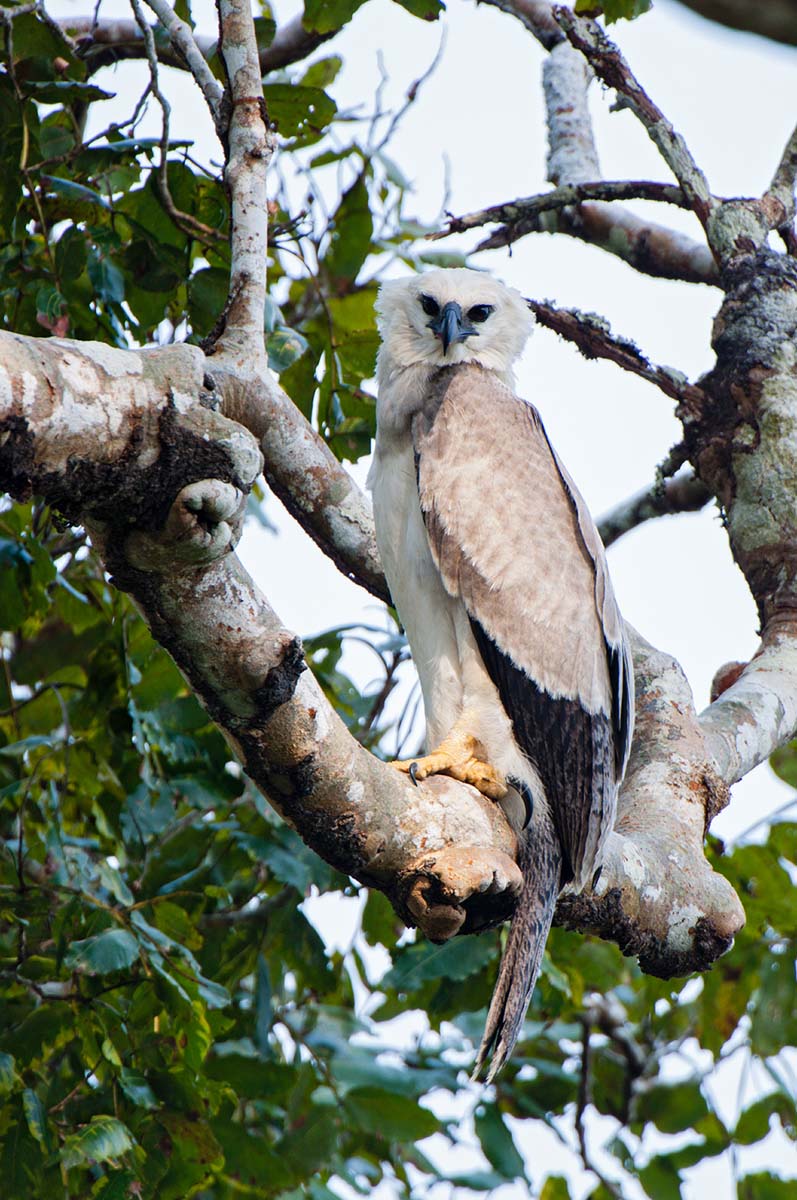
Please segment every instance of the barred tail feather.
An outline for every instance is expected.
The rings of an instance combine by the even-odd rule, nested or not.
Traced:
[[[486,1061],[491,1058],[485,1082],[490,1083],[508,1060],[519,1036],[537,977],[559,894],[562,866],[562,852],[552,818],[545,803],[536,803],[532,820],[521,836],[519,863],[524,876],[524,884],[511,925],[472,1078],[477,1078]]]

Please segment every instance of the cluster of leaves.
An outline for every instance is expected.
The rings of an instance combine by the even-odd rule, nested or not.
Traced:
[[[306,849],[241,778],[223,739],[123,597],[110,588],[79,531],[64,527],[46,510],[17,505],[0,513],[0,646],[0,1169],[8,1198],[27,1196],[228,1200],[237,1195],[330,1198],[337,1177],[365,1196],[387,1178],[397,1196],[438,1181],[482,1193],[514,1179],[529,1179],[550,1200],[569,1197],[568,1182],[527,1167],[505,1117],[543,1121],[575,1150],[568,1114],[598,1112],[616,1122],[608,1147],[619,1179],[631,1172],[653,1200],[676,1200],[690,1165],[766,1137],[774,1120],[791,1139],[797,1135],[794,1086],[776,1056],[797,1038],[793,1003],[797,902],[788,874],[797,868],[797,824],[776,824],[765,844],[743,846],[717,861],[747,902],[748,924],[733,952],[687,991],[643,976],[610,945],[555,931],[526,1033],[494,1094],[477,1097],[470,1130],[435,1115],[436,1099],[461,1088],[483,1020],[498,960],[498,934],[459,939],[441,948],[398,940],[401,930],[382,895],[360,893]],[[772,1085],[727,1127],[712,1105],[712,1070],[733,1052],[764,1062]],[[349,951],[328,951],[301,903],[315,891],[361,900]],[[310,653],[330,695],[346,697],[335,635],[313,640]],[[432,1028],[403,1056],[391,1051],[390,1022],[414,1009]],[[741,1193],[753,1200],[786,1197],[793,1185],[768,1174],[746,1177]],[[461,1142],[480,1149],[484,1166],[465,1171],[450,1168]],[[360,734],[371,698],[340,709]],[[402,654],[401,642],[385,634],[384,652]]]

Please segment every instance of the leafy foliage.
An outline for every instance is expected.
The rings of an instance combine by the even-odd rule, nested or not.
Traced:
[[[465,1083],[496,970],[500,935],[462,938],[440,948],[407,939],[383,896],[356,888],[306,849],[242,777],[224,740],[124,598],[111,588],[80,532],[40,505],[7,505],[0,510],[0,1165],[4,1197],[67,1195],[73,1200],[228,1200],[242,1196],[329,1200],[344,1184],[365,1196],[386,1180],[396,1196],[419,1194],[440,1181],[480,1194],[519,1179],[548,1200],[570,1197],[568,1180],[527,1161],[515,1136],[525,1121],[543,1122],[582,1159],[595,1113],[605,1117],[607,1178],[636,1182],[652,1200],[681,1196],[691,1166],[736,1147],[759,1145],[774,1131],[797,1140],[797,1096],[779,1050],[797,1040],[793,1001],[797,919],[797,824],[776,824],[764,842],[716,851],[718,865],[744,898],[749,921],[734,950],[703,979],[682,985],[646,978],[612,946],[555,930],[518,1054],[495,1088],[476,1097],[471,1131],[439,1114]],[[208,335],[227,300],[227,200],[220,178],[197,167],[186,144],[169,144],[167,177],[171,208],[159,181],[160,147],[137,135],[135,118],[84,142],[87,105],[101,110],[106,94],[92,82],[94,52],[68,41],[38,13],[21,13],[8,23],[0,91],[0,309],[5,328],[127,344]],[[411,186],[388,154],[391,120],[338,113],[332,92],[341,60],[332,55],[268,80],[266,102],[295,167],[271,205],[271,295],[263,318],[271,362],[289,393],[339,457],[354,461],[370,450],[375,410],[369,387],[377,345],[373,308],[377,277],[397,256],[411,266],[440,259],[408,244],[425,229],[407,216]],[[355,737],[377,750],[386,735],[385,705],[407,651],[396,629],[346,627],[306,639],[307,658]],[[718,1113],[713,1083],[720,1063],[744,1054],[768,1082],[752,1096],[742,1094],[730,1125]],[[353,938],[346,952],[326,946],[312,918],[312,899],[322,893],[349,915]],[[364,638],[380,658],[380,676],[364,695],[343,670],[345,638]],[[305,8],[305,27],[325,33],[352,17],[358,0],[316,0]],[[739,1195],[754,1200],[790,1195],[795,1184],[761,1171],[739,1180]],[[410,1012],[417,1031],[399,1052],[391,1022]],[[451,1169],[465,1138],[478,1148],[477,1168]],[[403,7],[424,19],[440,13],[438,0],[407,0]],[[796,783],[793,751],[780,753],[777,770]],[[631,2],[602,6],[608,19],[643,9]],[[257,36],[266,45],[275,29],[268,16],[258,19]],[[599,1181],[591,1200],[611,1194]]]

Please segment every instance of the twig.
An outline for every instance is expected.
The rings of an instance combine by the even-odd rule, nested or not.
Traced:
[[[221,236],[218,231],[177,208],[172,197],[168,180],[168,155],[170,143],[169,126],[171,108],[159,85],[159,67],[154,36],[152,30],[146,21],[140,0],[131,0],[133,11],[145,42],[146,54],[150,72],[150,91],[161,108],[162,114],[162,125],[157,172],[155,177],[161,202],[172,220],[186,232],[203,240],[219,240]]]
[[[689,205],[680,187],[671,184],[641,181],[599,181],[563,184],[550,192],[502,203],[458,217],[449,216],[448,229],[428,235],[430,240],[436,240],[490,223],[499,222],[513,223],[546,211],[560,209],[592,200],[608,201],[638,199],[668,203],[687,209]]]
[[[195,40],[190,26],[179,17],[165,0],[145,0],[148,5],[156,15],[168,34],[171,43],[178,55],[183,60],[199,86],[210,110],[217,132],[221,132],[221,105],[223,89],[212,73]],[[136,11],[136,18],[146,41],[146,34]],[[146,53],[149,57],[149,46]]]
[[[703,390],[689,382],[683,374],[671,368],[652,364],[632,341],[613,335],[607,322],[595,314],[583,313],[575,309],[558,308],[550,303],[526,300],[539,323],[575,344],[585,358],[606,358],[624,369],[641,377],[653,384],[688,411],[701,405],[704,399]]]
[[[605,83],[617,91],[623,107],[628,107],[642,124],[681,186],[690,207],[705,227],[714,204],[706,178],[692,156],[682,136],[676,132],[662,112],[644,91],[617,47],[594,20],[578,17],[568,8],[557,4],[553,10],[555,18],[573,46],[584,54],[598,77]]]
[[[651,519],[665,515],[699,511],[710,501],[712,493],[691,471],[667,480],[661,479],[619,504],[598,521],[599,532],[606,547],[610,546],[626,533]]]

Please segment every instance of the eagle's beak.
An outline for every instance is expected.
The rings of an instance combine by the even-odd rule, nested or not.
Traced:
[[[450,345],[463,340],[470,336],[478,336],[478,332],[464,317],[461,306],[455,302],[450,302],[444,305],[439,315],[429,322],[428,326],[442,341],[444,355],[446,354]]]

